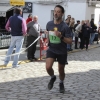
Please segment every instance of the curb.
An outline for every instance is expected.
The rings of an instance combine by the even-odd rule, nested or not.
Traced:
[[[24,61],[19,61],[18,63],[19,65],[27,63],[31,63],[30,62],[29,60],[22,60]],[[6,68],[4,65],[0,65],[0,69],[2,69],[11,68],[11,64],[8,64]],[[77,52],[85,51],[85,49],[81,50],[81,49],[77,50],[74,50],[67,53],[69,54]],[[100,45],[96,46],[94,46],[89,48],[90,51],[90,49],[99,48],[100,46]],[[44,55],[42,58],[43,60],[41,61],[45,60],[46,57]],[[38,61],[40,61],[40,58],[38,58]]]
[[[82,49],[77,49],[79,50],[74,50],[67,53],[69,54],[77,52],[85,51],[87,49],[80,50]],[[88,50],[100,47],[100,45],[96,46],[95,46],[88,48]]]

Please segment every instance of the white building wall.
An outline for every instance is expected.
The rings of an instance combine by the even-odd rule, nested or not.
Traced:
[[[95,17],[95,7],[91,6],[88,6],[88,3],[86,6],[86,15],[85,19],[87,20],[91,20],[92,16],[90,16],[94,14]]]
[[[38,16],[38,20],[42,28],[42,29],[46,29],[46,26],[47,22],[51,20],[51,10],[55,9],[54,8],[54,6],[50,5],[45,5],[37,4],[33,4],[33,15],[37,15]]]
[[[86,9],[86,3],[84,2],[78,2],[80,3],[73,2],[69,2],[68,5],[67,9],[68,7],[68,9],[66,13],[66,17],[68,15],[70,15],[76,19],[74,20],[84,20],[85,19]]]
[[[92,7],[94,6],[88,6],[87,4],[86,14],[86,18],[87,20],[91,20],[91,15],[95,14],[94,15],[94,22],[98,27],[98,23],[100,19],[100,8]]]
[[[47,22],[51,20],[51,10],[54,10],[55,5],[45,5],[33,3],[33,7],[32,11],[33,9],[32,14],[33,16],[36,15],[38,16],[38,21],[40,24],[42,29],[46,29],[46,26]],[[26,20],[29,13],[24,13],[23,16]]]
[[[65,3],[64,2],[63,6],[65,9],[65,20],[68,14],[69,15],[70,15],[76,19],[74,20],[85,20],[89,19],[90,21],[91,17],[91,14],[95,14],[95,23],[98,24],[100,12],[100,8],[90,7],[88,7],[88,3],[87,5],[86,0],[69,0],[70,1]],[[45,5],[33,3],[33,10],[32,14],[35,15],[37,15],[39,18],[39,22],[41,26],[42,29],[45,29],[46,27],[47,22],[51,20],[51,10],[54,10],[55,5]],[[23,16],[26,20],[27,18],[29,13],[24,13]],[[9,0],[0,0],[0,2],[2,1],[7,3]],[[26,0],[24,1],[30,2],[34,2],[34,0]],[[67,1],[69,1],[67,0],[65,0]]]
[[[51,10],[54,10],[55,5],[45,5],[37,4],[33,3],[33,13],[31,14],[39,16],[39,20],[38,20],[40,24],[42,29],[45,29],[46,27],[47,22],[51,20]],[[80,3],[82,2],[78,3],[74,2],[70,2],[62,5],[65,9],[65,20],[68,14],[75,18],[75,20],[81,20],[85,19],[86,11],[86,3]],[[26,19],[28,15],[29,14],[25,14],[24,12],[23,17]]]
[[[95,23],[98,27],[98,23],[100,19],[100,8],[95,8]]]

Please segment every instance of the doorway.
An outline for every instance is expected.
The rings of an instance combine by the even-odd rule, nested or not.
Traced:
[[[6,17],[0,16],[0,29],[3,30],[5,29],[5,26],[10,16],[13,16],[13,11],[14,13],[13,9],[11,10],[6,12],[6,16],[4,16]]]

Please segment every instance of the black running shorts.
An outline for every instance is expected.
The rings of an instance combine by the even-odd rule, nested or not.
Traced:
[[[51,51],[49,51],[47,50],[46,58],[52,58],[57,59],[57,60],[60,64],[65,65],[65,64],[67,60],[67,54],[58,54],[54,53]],[[67,51],[66,50],[66,52],[67,52]]]

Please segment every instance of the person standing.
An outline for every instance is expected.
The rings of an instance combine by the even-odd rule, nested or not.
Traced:
[[[26,36],[27,28],[26,23],[25,19],[24,19],[21,17],[22,13],[22,9],[20,8],[16,8],[14,9],[15,15],[13,16],[11,16],[7,22],[6,26],[5,27],[7,31],[10,31],[11,29],[11,43],[9,48],[7,52],[7,55],[5,56],[7,56],[11,55],[15,46],[16,46],[16,48],[15,53],[19,53],[22,47],[24,39],[25,34]],[[19,67],[18,62],[19,58],[19,54],[14,56],[13,65],[12,63],[13,68],[18,67]],[[4,63],[4,64],[6,67],[9,62],[10,60],[10,57],[6,57]]]
[[[80,40],[80,44],[79,48],[83,49],[82,48],[83,42],[83,32],[82,28],[84,25],[84,20],[82,20],[80,24],[75,28],[75,33],[78,37],[79,35]],[[76,44],[78,42],[78,38],[77,40]]]
[[[26,24],[27,24],[32,21],[32,14],[29,14],[27,20],[26,19]]]
[[[65,72],[64,70],[67,57],[67,50],[66,45],[67,43],[70,44],[72,43],[71,33],[69,28],[67,24],[66,23],[62,21],[62,17],[64,14],[64,8],[60,5],[56,5],[54,9],[54,19],[53,21],[49,21],[46,26],[47,32],[48,30],[49,47],[47,51],[46,58],[46,68],[47,72],[51,77],[51,78],[48,84],[48,88],[50,91],[53,87],[53,85],[56,80],[56,76],[54,75],[54,71],[52,67],[53,67],[53,64],[55,60],[56,58],[58,62],[58,67],[60,82],[59,84],[60,90],[59,89],[60,93],[64,93],[65,91],[64,84]]]
[[[65,21],[65,23],[69,26],[71,18],[71,15],[68,15]]]
[[[33,18],[31,17],[33,17],[32,14],[29,14],[27,19],[26,20],[26,24],[27,24],[32,21]],[[27,35],[26,38],[26,49],[28,47],[27,40]]]
[[[90,36],[90,32],[91,34],[92,28],[90,27],[90,23],[89,22],[85,22],[84,29],[83,37],[83,41],[82,50],[84,47],[85,42],[86,44],[86,52],[88,49],[89,42]]]
[[[39,36],[40,30],[40,26],[38,22],[38,16],[34,16],[33,19],[33,21],[32,21],[27,24],[28,32],[27,42],[27,46],[31,45],[37,38]],[[36,60],[38,59],[35,57],[35,54],[37,42],[35,42],[32,46],[28,48],[27,52],[27,56],[28,60],[33,61],[33,59]]]
[[[73,18],[70,19],[69,27],[71,32],[72,38],[73,40],[74,34],[74,27],[75,19]],[[67,44],[67,49],[68,51],[72,51],[73,49],[72,48],[72,44]]]
[[[79,19],[75,25],[74,24],[74,29],[75,33],[74,31],[75,41],[75,49],[78,49],[77,45],[78,43],[79,33],[80,32],[76,33],[76,28],[80,23]]]
[[[91,36],[90,40],[90,44],[93,44],[93,40],[94,40],[97,27],[94,23],[94,19],[91,19],[90,25],[92,28]]]

